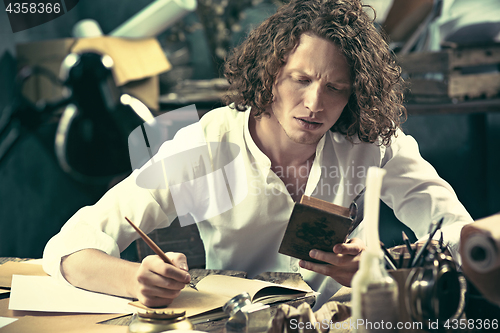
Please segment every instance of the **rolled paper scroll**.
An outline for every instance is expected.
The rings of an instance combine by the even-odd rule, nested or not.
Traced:
[[[500,281],[500,213],[480,220],[468,225],[462,228],[461,234],[460,251],[463,263],[462,268],[465,275],[488,300],[500,305],[500,290],[498,287],[498,281]]]

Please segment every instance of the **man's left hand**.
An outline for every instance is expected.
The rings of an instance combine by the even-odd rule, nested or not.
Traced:
[[[353,238],[342,244],[336,244],[333,248],[333,252],[326,252],[314,249],[309,252],[311,258],[325,262],[325,264],[314,263],[302,260],[299,263],[300,267],[306,269],[331,277],[344,286],[350,287],[351,281],[353,276],[358,269],[361,252],[366,248],[364,242],[358,238]]]

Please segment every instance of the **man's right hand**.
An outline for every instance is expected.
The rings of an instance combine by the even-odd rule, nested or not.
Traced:
[[[187,262],[185,255],[180,253],[165,253],[174,265],[167,264],[158,256],[154,255],[145,258],[141,263],[124,260],[107,254],[97,249],[83,249],[62,258],[61,263],[61,273],[67,281],[77,287],[84,289],[113,295],[136,298],[146,306],[159,307],[169,305],[190,280]]]
[[[136,298],[143,304],[149,307],[156,307],[167,306],[179,295],[181,290],[190,282],[191,278],[188,272],[187,260],[184,254],[169,252],[165,254],[172,261],[173,265],[167,264],[158,255],[152,255],[144,258],[137,272],[137,277]]]

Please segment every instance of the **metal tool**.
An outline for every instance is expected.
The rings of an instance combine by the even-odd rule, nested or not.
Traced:
[[[139,312],[134,315],[132,321],[129,326],[128,331],[130,333],[155,333],[173,330],[193,330],[194,328],[192,324],[185,316],[185,311],[180,312],[166,311],[148,311],[144,312]]]
[[[263,332],[267,331],[267,328],[270,322],[271,317],[269,305],[265,305],[261,303],[251,303],[251,299],[248,293],[243,293],[234,297],[225,304],[223,308],[224,312],[230,317],[226,323],[226,333],[240,333]]]
[[[425,323],[436,322],[443,324],[449,319],[451,320],[459,318],[465,307],[466,280],[457,270],[456,266],[452,258],[441,252],[439,248],[432,248],[430,251],[423,267],[417,267],[412,269],[406,281],[406,307],[410,314],[413,321]]]

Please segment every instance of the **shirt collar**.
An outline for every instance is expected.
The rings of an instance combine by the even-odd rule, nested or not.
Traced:
[[[250,133],[249,126],[249,122],[251,115],[251,109],[249,106],[245,112],[244,135],[245,140],[246,144],[252,155],[255,159],[256,163],[264,170],[269,170],[271,167],[271,162],[269,158],[261,151],[255,143]],[[312,169],[320,170],[320,168],[323,156],[323,151],[325,144],[326,137],[330,131],[328,131],[320,140],[317,145],[316,150],[316,155],[313,164]],[[315,185],[319,180],[319,176],[321,172],[319,171],[318,175],[313,177],[318,179],[311,180]],[[310,181],[307,182],[310,183]]]
[[[327,131],[322,137],[318,143],[316,149],[316,153],[313,164],[310,171],[308,179],[306,184],[305,195],[311,196],[312,192],[316,187],[319,181],[321,174],[321,166],[323,162],[323,152],[324,150],[326,137],[330,131]]]
[[[256,163],[264,170],[271,168],[271,162],[269,158],[260,150],[254,141],[250,133],[249,127],[249,123],[251,115],[251,109],[249,106],[245,112],[244,134],[244,138],[247,146],[251,154],[254,158]]]

